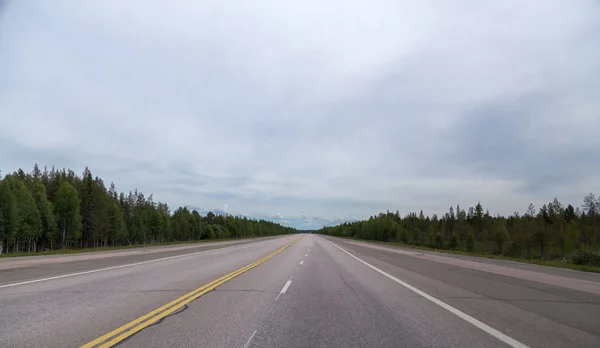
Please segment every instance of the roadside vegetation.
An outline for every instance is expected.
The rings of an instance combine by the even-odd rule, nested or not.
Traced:
[[[165,202],[154,202],[152,194],[147,196],[136,190],[120,194],[112,182],[107,189],[102,178],[96,177],[86,168],[81,176],[68,169],[57,170],[53,167],[42,171],[35,165],[31,173],[26,173],[21,169],[0,179],[0,254],[69,253],[82,249],[99,248],[103,250],[144,245],[199,241],[246,238],[257,236],[270,236],[296,232],[295,230],[269,221],[209,212],[204,217],[194,210],[179,206],[173,213]]]
[[[582,206],[575,208],[570,204],[566,206],[557,199],[537,209],[531,203],[524,214],[516,212],[509,216],[491,215],[480,203],[463,211],[460,207],[450,207],[448,212],[441,216],[435,215],[425,216],[422,211],[401,217],[398,211],[382,213],[364,220],[321,229],[318,233],[335,236],[355,238],[370,241],[394,243],[409,247],[435,250],[460,254],[506,259],[581,270],[600,272],[600,200],[591,193],[584,198]]]

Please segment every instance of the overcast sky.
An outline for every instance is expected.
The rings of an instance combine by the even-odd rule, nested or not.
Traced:
[[[466,207],[480,202],[493,213],[524,212],[531,201],[538,206],[555,198],[579,206],[585,193],[600,192],[600,2],[594,0],[400,1],[305,1],[71,1],[8,1],[0,17],[0,168],[5,174],[21,167],[29,171],[34,164],[71,168],[80,173],[85,166],[123,192],[137,188],[174,208],[181,205],[265,217],[305,229],[349,219],[362,218],[389,209],[403,213],[423,209],[425,213],[445,213],[450,205]]]

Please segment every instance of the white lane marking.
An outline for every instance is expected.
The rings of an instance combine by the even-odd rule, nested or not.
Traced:
[[[304,262],[305,261],[300,261],[299,265],[300,264],[301,266]]]
[[[328,241],[334,246],[358,261],[364,264],[372,269],[394,281],[408,289],[416,293],[426,299],[436,304],[454,314],[464,320],[508,345],[514,348],[529,348],[528,346],[510,337],[461,311],[430,295],[395,277],[368,263],[350,253],[332,242]]]
[[[291,278],[290,278],[283,287],[278,295],[275,300],[275,302],[277,302],[280,296],[286,292],[290,285],[292,281]]]
[[[286,292],[291,284],[292,282],[292,280],[288,280],[284,286],[281,290],[280,293],[282,294],[286,293]]]
[[[66,274],[50,277],[19,282],[10,284],[0,285],[0,289],[5,288],[22,285],[46,281],[81,275],[89,274],[93,273],[106,271],[135,266],[157,262],[162,261],[184,257],[196,255],[211,252],[217,251],[229,247],[223,247],[225,248],[220,248],[178,255],[162,258],[140,262],[122,265],[99,269],[92,270]],[[238,246],[237,244],[232,246]]]
[[[257,330],[255,330],[247,342],[244,346],[244,348],[250,347],[249,346],[253,338],[257,332]]]
[[[305,257],[309,256],[307,255],[309,254],[305,254]]]

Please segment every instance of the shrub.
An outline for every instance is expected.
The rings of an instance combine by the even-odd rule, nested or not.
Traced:
[[[435,247],[441,249],[445,248],[444,247],[444,239],[442,234],[441,233],[437,233],[435,236]]]
[[[420,228],[414,227],[412,230],[412,235],[410,239],[414,245],[423,245],[423,235],[419,229]]]
[[[517,243],[514,242],[509,240],[504,243],[502,250],[502,255],[507,256],[514,256],[512,257],[520,256],[520,249]]]
[[[450,240],[448,244],[448,248],[451,249],[456,249],[458,248],[460,243],[458,234],[455,232],[453,232],[451,236]]]
[[[473,233],[471,232],[467,235],[465,246],[466,251],[467,251],[471,252],[474,251],[474,246],[475,242]]]
[[[572,263],[580,265],[600,266],[600,253],[595,251],[587,250],[578,250],[572,257]]]
[[[406,244],[411,244],[410,237],[409,233],[408,232],[404,227],[397,232],[396,240],[400,242]]]
[[[502,226],[496,226],[496,232],[495,230],[494,240],[497,246],[497,253],[501,253],[503,252],[503,248],[506,243],[509,239],[509,236],[506,228],[503,224]]]
[[[435,248],[437,244],[436,241],[437,234],[433,226],[430,226],[427,236],[425,244],[428,247]]]

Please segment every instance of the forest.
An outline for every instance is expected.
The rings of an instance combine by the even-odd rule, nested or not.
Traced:
[[[343,224],[332,227],[325,227],[316,233],[384,242],[396,242],[411,246],[443,249],[520,258],[555,259],[577,264],[600,266],[600,201],[594,193],[584,197],[582,204],[576,208],[572,204],[565,205],[556,198],[538,209],[531,203],[523,214],[516,212],[509,216],[493,215],[479,203],[465,210],[458,206],[452,207],[442,216],[435,215],[425,216],[423,212],[406,214],[403,218],[398,211],[382,213],[367,220]]]
[[[25,173],[22,169],[0,178],[0,253],[36,252],[70,248],[80,248],[113,247],[131,245],[250,237],[257,236],[269,236],[297,232],[293,229],[269,221],[253,219],[241,216],[223,215],[208,212],[204,217],[195,210],[190,211],[187,207],[180,207],[172,212],[166,203],[154,201],[152,194],[147,196],[137,190],[119,194],[113,182],[107,187],[99,176],[94,177],[87,167],[80,177],[71,169],[40,169],[36,163],[31,173]]]

